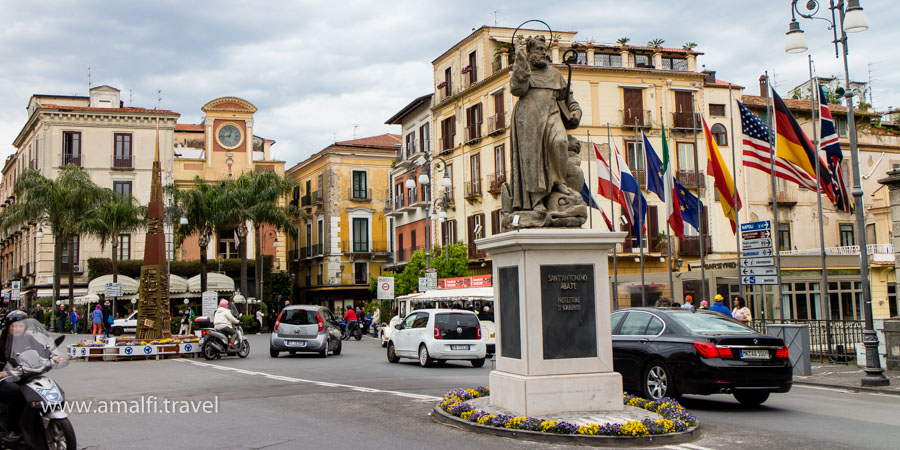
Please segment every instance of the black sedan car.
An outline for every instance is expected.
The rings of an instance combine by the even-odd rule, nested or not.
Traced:
[[[740,322],[715,312],[679,309],[630,308],[614,311],[611,316],[614,370],[622,375],[625,389],[641,393],[647,398],[675,397],[684,394],[699,394],[730,393],[744,406],[757,406],[764,402],[772,392],[788,392],[792,385],[792,368],[787,349],[782,339],[761,334]]]

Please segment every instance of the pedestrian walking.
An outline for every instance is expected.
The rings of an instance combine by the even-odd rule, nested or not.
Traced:
[[[264,315],[261,309],[258,309],[255,315],[256,319],[259,324],[259,329],[257,334],[261,334],[263,327],[263,319]]]
[[[64,333],[65,329],[66,320],[67,314],[65,310],[65,305],[61,304],[56,312],[56,317],[58,325],[58,331],[60,334]]]
[[[109,337],[110,328],[114,321],[111,314],[110,303],[109,301],[105,301],[103,306],[101,310],[103,315],[103,323],[102,321],[103,335],[105,337]]]
[[[190,334],[191,323],[192,319],[192,311],[188,306],[182,310],[182,317],[179,331],[179,335],[186,335]]]
[[[684,304],[680,308],[690,310],[694,309],[693,303],[693,299],[691,295],[687,295],[684,299]]]
[[[102,334],[103,313],[101,305],[97,304],[91,316],[92,328],[92,337],[95,341],[98,335]]]
[[[708,310],[708,303],[706,300],[702,300],[700,304],[700,310]]]
[[[728,307],[723,304],[724,297],[718,293],[714,298],[715,302],[709,309],[710,311],[714,311],[724,315],[731,318],[731,312]]]
[[[69,320],[72,325],[72,334],[77,334],[78,323],[80,318],[79,313],[78,315],[77,309],[73,308],[73,309],[69,315]]]
[[[372,329],[373,336],[377,337],[378,333],[378,329],[380,328],[381,324],[381,314],[380,307],[376,306],[376,307],[372,315],[372,323],[373,331]]]
[[[746,323],[752,322],[752,315],[750,309],[746,306],[746,302],[742,297],[738,295],[733,298],[733,309],[731,313],[732,317],[737,320]]]

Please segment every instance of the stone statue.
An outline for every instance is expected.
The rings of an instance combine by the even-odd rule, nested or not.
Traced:
[[[520,41],[516,43],[516,57],[511,76],[511,93],[519,98],[512,115],[511,130],[511,180],[504,184],[502,190],[502,224],[504,229],[546,227],[579,227],[587,220],[587,208],[580,194],[581,185],[570,185],[568,181],[584,179],[579,166],[570,164],[570,157],[578,158],[578,143],[575,139],[575,153],[570,152],[572,145],[565,130],[578,128],[582,114],[579,104],[575,101],[561,72],[551,65],[544,37],[530,37],[524,44]]]

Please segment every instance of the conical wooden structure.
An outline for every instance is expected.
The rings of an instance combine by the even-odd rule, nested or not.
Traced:
[[[146,340],[167,338],[171,336],[168,283],[169,279],[165,250],[164,205],[162,196],[161,169],[159,154],[159,127],[157,122],[155,153],[152,171],[151,189],[146,218],[147,225],[143,264],[141,268],[138,308],[137,339]]]

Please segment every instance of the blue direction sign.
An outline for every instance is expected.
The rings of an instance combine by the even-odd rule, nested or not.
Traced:
[[[777,276],[741,276],[742,284],[757,285],[777,285]]]
[[[742,252],[742,256],[747,258],[764,257],[774,256],[774,251],[770,248],[760,248],[762,249],[745,250]]]
[[[757,249],[771,249],[772,245],[772,239],[753,239],[751,240],[746,240],[742,241],[742,249],[746,250]]]
[[[766,230],[771,229],[771,221],[760,221],[756,222],[745,223],[741,224],[741,232],[747,231],[751,231]]]
[[[764,267],[742,267],[740,270],[740,274],[743,276],[776,276],[776,268],[774,267],[762,266]]]
[[[774,266],[775,262],[774,257],[760,257],[756,258],[741,258],[741,267],[757,267]]]

